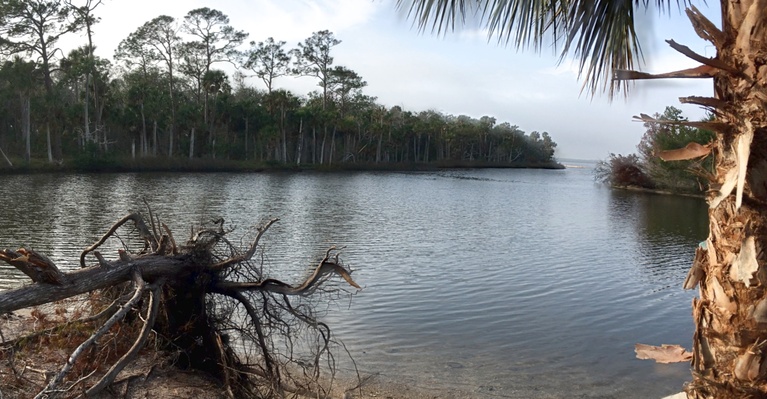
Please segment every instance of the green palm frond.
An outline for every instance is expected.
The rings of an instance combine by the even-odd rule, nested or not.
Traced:
[[[626,85],[612,80],[612,71],[618,69],[632,69],[637,58],[642,58],[641,47],[634,26],[634,8],[648,6],[648,0],[419,0],[398,0],[397,7],[406,11],[421,30],[431,30],[439,34],[455,29],[457,21],[461,26],[469,19],[475,21],[488,30],[489,39],[495,38],[502,44],[523,48],[531,47],[538,52],[543,46],[551,44],[560,52],[560,62],[571,55],[579,61],[579,76],[584,78],[584,89],[594,94],[600,90],[607,90],[611,96],[622,89],[626,90]],[[664,0],[655,0],[660,9],[668,3]]]

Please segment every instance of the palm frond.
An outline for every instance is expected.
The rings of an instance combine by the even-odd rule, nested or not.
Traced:
[[[496,38],[499,43],[520,48],[532,47],[536,52],[551,44],[560,54],[560,62],[573,55],[578,61],[580,77],[585,79],[583,89],[589,91],[592,95],[601,90],[608,91],[611,97],[621,90],[625,91],[627,83],[612,80],[612,71],[620,69],[632,69],[637,59],[642,57],[642,51],[634,25],[635,7],[648,7],[651,0],[397,0],[397,8],[407,10],[408,16],[422,31],[427,30],[442,34],[456,29],[456,23],[463,25],[468,17],[487,28],[490,39]],[[670,2],[663,0],[654,0],[660,10],[666,4],[670,9]]]

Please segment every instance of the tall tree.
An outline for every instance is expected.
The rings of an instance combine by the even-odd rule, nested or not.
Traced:
[[[217,10],[204,7],[189,11],[184,18],[183,30],[196,38],[204,52],[205,60],[205,73],[209,72],[212,64],[219,62],[232,62],[238,54],[236,49],[248,36],[247,32],[235,30],[229,23],[229,17]]]
[[[160,61],[166,69],[168,80],[168,89],[170,104],[170,119],[168,123],[169,156],[173,156],[174,140],[174,128],[176,121],[175,86],[175,77],[174,72],[176,65],[178,47],[180,42],[179,29],[174,18],[166,15],[161,15],[147,22],[130,35],[127,40],[126,47],[137,51],[139,58],[146,57],[151,60]]]
[[[53,114],[51,107],[54,92],[52,75],[57,55],[61,53],[57,43],[61,37],[80,28],[78,21],[71,21],[72,7],[60,0],[0,0],[0,15],[2,15],[2,24],[0,24],[0,53],[7,55],[12,54],[25,54],[36,58],[40,64],[49,107],[45,112],[48,118]],[[61,134],[59,129],[53,129],[53,149],[49,137],[49,160],[61,160],[62,156],[61,141]],[[46,129],[50,138],[50,120],[48,120]]]
[[[641,51],[634,20],[635,10],[649,6],[651,2],[598,0],[551,1],[487,0],[399,0],[399,6],[406,8],[421,27],[444,31],[468,16],[479,16],[483,25],[500,40],[522,47],[540,48],[552,36],[564,55],[572,53],[580,59],[580,67],[592,92],[604,87],[613,93],[629,80],[663,78],[694,78],[713,79],[714,97],[684,97],[682,102],[702,105],[717,115],[714,122],[673,121],[668,123],[711,129],[717,133],[712,142],[693,155],[703,156],[710,153],[715,160],[708,197],[710,233],[704,248],[697,249],[695,260],[684,288],[700,287],[699,296],[693,303],[693,316],[696,329],[693,339],[692,382],[685,387],[688,398],[754,398],[767,396],[767,373],[763,366],[767,361],[767,210],[767,76],[764,64],[767,57],[767,5],[764,0],[721,1],[721,30],[691,4],[686,12],[696,33],[715,47],[717,55],[711,59],[671,40],[666,41],[671,47],[701,64],[694,68],[655,75],[631,70],[635,58]],[[670,7],[670,2],[658,0],[659,8]],[[642,121],[658,121],[643,114]]]
[[[267,89],[267,93],[271,93],[273,88],[274,79],[286,75],[290,73],[290,57],[284,49],[285,41],[274,42],[274,38],[270,37],[264,42],[250,42],[251,47],[245,53],[245,57],[244,67],[253,71],[264,83]]]
[[[326,107],[328,102],[329,88],[331,76],[331,68],[335,59],[330,54],[333,47],[341,43],[341,40],[336,39],[333,33],[327,30],[315,32],[303,42],[298,44],[299,48],[292,52],[295,57],[296,65],[295,72],[300,75],[316,77],[320,80],[318,84],[322,89],[322,101],[323,107]]]
[[[90,114],[89,101],[91,82],[91,77],[93,73],[94,63],[94,57],[93,53],[94,49],[93,40],[93,25],[99,22],[101,18],[95,17],[93,13],[98,6],[102,4],[102,0],[86,0],[84,5],[80,6],[75,6],[71,0],[66,0],[68,5],[72,10],[78,21],[81,25],[85,27],[88,41],[87,48],[87,68],[85,76],[86,80],[85,85],[86,86],[84,104],[84,131],[85,139],[88,143],[93,140],[90,128]],[[98,97],[95,96],[95,89],[94,91],[94,101],[96,105],[98,109]],[[96,126],[98,126],[100,121],[97,121]]]
[[[337,103],[340,116],[343,118],[348,110],[350,99],[356,94],[361,93],[361,89],[367,85],[360,75],[351,69],[342,66],[338,66],[330,70],[328,84]]]
[[[0,66],[0,90],[9,94],[14,100],[18,100],[17,106],[20,111],[19,124],[24,144],[24,150],[23,154],[24,161],[29,164],[31,156],[31,99],[36,91],[40,91],[41,85],[40,71],[37,64],[33,62],[24,60],[17,55],[11,61],[7,61]]]
[[[185,47],[186,57],[198,60],[197,65],[202,65],[200,77],[204,78],[210,71],[213,64],[220,62],[231,62],[240,55],[236,49],[248,36],[247,32],[235,30],[230,24],[229,17],[218,10],[203,7],[189,11],[185,17],[182,29],[187,33],[195,37],[195,40]],[[206,125],[208,118],[208,90],[204,89],[204,117]],[[193,52],[202,53],[195,57]]]

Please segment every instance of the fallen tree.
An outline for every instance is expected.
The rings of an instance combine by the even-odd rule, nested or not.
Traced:
[[[328,284],[330,276],[340,276],[352,287],[360,289],[340,261],[337,250],[331,247],[303,283],[295,285],[270,277],[262,261],[257,261],[261,237],[278,219],[269,220],[254,231],[254,237],[247,248],[241,249],[230,242],[222,218],[211,225],[194,230],[186,243],[178,246],[169,228],[153,216],[150,209],[148,222],[141,213],[132,213],[119,220],[95,243],[81,253],[79,270],[64,273],[47,257],[28,248],[0,251],[0,259],[19,269],[32,279],[33,283],[16,289],[0,292],[0,315],[87,294],[92,305],[88,315],[79,314],[48,329],[53,334],[75,333],[88,337],[72,347],[66,362],[56,370],[42,370],[47,376],[45,385],[38,387],[37,398],[86,396],[94,397],[112,384],[118,375],[151,342],[154,349],[174,353],[175,365],[180,368],[201,370],[219,379],[226,396],[241,398],[280,397],[303,395],[326,397],[329,391],[322,383],[333,379],[335,360],[331,347],[334,342],[329,327],[316,319],[312,300],[340,292],[340,286]],[[11,367],[21,348],[44,334],[38,332],[7,340],[0,335],[2,354]],[[108,242],[120,247],[116,259],[108,260],[98,250]],[[108,340],[111,354],[117,346],[124,349],[120,357],[99,354]]]

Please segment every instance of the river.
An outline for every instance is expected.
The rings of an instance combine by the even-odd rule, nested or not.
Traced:
[[[344,246],[342,258],[364,290],[330,308],[324,318],[344,342],[363,373],[436,392],[459,391],[476,398],[652,398],[679,392],[689,376],[689,364],[660,365],[634,359],[634,343],[690,345],[693,329],[690,306],[694,293],[681,288],[697,244],[707,237],[706,204],[700,199],[613,190],[593,183],[590,163],[563,170],[483,169],[409,173],[374,172],[225,174],[82,174],[1,176],[0,246],[11,248],[26,245],[48,255],[63,269],[76,268],[79,253],[129,210],[142,210],[144,197],[180,240],[188,234],[189,227],[220,216],[242,233],[269,217],[281,218],[264,239],[268,263],[285,273],[281,277],[297,281],[330,245]],[[24,275],[7,265],[0,265],[0,290],[26,283]]]

